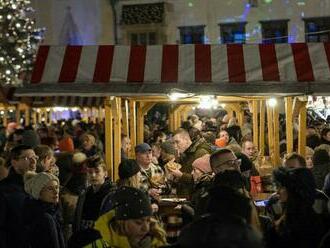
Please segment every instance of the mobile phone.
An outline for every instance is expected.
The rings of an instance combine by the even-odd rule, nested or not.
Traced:
[[[259,201],[254,201],[255,205],[258,207],[266,207],[268,202],[268,200],[257,200]]]

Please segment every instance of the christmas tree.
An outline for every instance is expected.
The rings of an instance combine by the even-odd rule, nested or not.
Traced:
[[[29,0],[0,0],[0,84],[5,85],[16,86],[20,85],[24,76],[31,72],[38,45],[42,38],[43,29],[34,29],[34,21],[32,18],[33,11]]]

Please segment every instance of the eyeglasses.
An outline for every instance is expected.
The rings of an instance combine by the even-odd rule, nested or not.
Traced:
[[[29,156],[25,156],[23,157],[19,157],[19,159],[22,159],[26,161],[37,160],[40,158],[38,156],[34,156],[28,157]]]

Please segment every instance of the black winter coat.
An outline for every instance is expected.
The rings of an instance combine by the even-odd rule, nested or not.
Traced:
[[[26,232],[27,242],[29,244],[29,248],[65,248],[65,243],[60,222],[61,218],[60,215],[59,208],[53,204],[43,202],[39,200],[31,199],[25,200],[24,217],[24,223]]]
[[[22,227],[23,225],[23,216],[22,216],[24,205],[25,200],[30,197],[25,193],[24,188],[23,177],[16,173],[14,169],[10,169],[8,177],[4,179],[0,182],[0,248],[14,248],[16,247],[23,248],[27,247],[25,241],[24,231]]]
[[[104,205],[108,195],[114,192],[116,188],[114,184],[110,180],[106,180],[106,181],[96,193],[91,186],[87,188],[87,190],[82,193],[79,197],[76,209],[74,222],[73,225],[73,232],[79,231],[88,227],[93,227],[94,223],[98,218]]]

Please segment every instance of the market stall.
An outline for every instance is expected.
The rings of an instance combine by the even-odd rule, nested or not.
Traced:
[[[106,126],[106,155],[108,163],[116,177],[116,167],[120,160],[120,138],[122,114],[122,105],[125,105],[124,117],[126,126],[130,118],[129,129],[134,145],[143,141],[143,117],[146,113],[156,102],[165,101],[170,102],[168,95],[178,92],[185,96],[177,99],[175,103],[196,103],[201,95],[225,96],[232,97],[244,97],[244,101],[251,101],[254,117],[254,141],[262,149],[264,129],[258,127],[258,112],[262,113],[259,118],[260,123],[265,122],[263,113],[267,113],[269,140],[273,140],[270,145],[274,158],[273,162],[278,165],[278,111],[276,107],[272,107],[264,101],[271,97],[286,97],[288,150],[292,150],[292,122],[290,111],[298,111],[301,134],[299,138],[299,152],[304,155],[306,119],[306,106],[307,100],[303,96],[314,94],[323,95],[330,91],[330,72],[329,68],[330,60],[330,43],[295,43],[291,44],[258,44],[198,45],[115,46],[110,45],[98,46],[40,46],[30,82],[15,91],[15,97],[87,97],[104,98]],[[172,125],[176,127],[178,114],[185,109],[176,104],[173,110]],[[240,109],[232,105],[233,111],[240,113]]]

